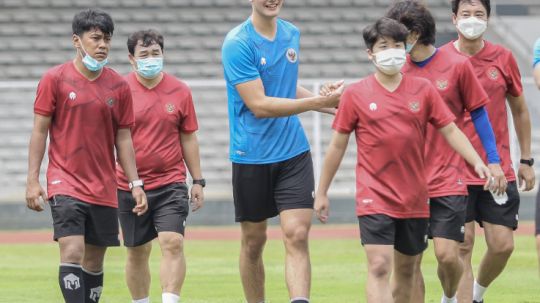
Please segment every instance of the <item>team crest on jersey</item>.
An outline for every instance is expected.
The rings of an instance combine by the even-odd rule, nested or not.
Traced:
[[[289,62],[294,63],[296,62],[298,58],[297,59],[297,54],[295,49],[291,48],[289,48],[286,53],[286,56]]]
[[[171,103],[167,103],[165,107],[166,107],[167,114],[168,112],[169,114],[174,112],[175,110],[175,105]]]
[[[497,80],[499,77],[499,72],[497,68],[493,67],[489,69],[487,73],[488,77],[492,80]]]
[[[107,103],[107,105],[111,107],[114,106],[114,105],[116,102],[113,98],[109,98],[106,103]]]
[[[437,80],[436,83],[437,88],[440,90],[444,90],[448,88],[448,80]]]
[[[420,110],[420,102],[418,101],[410,101],[408,105],[409,110],[414,113],[418,113]]]

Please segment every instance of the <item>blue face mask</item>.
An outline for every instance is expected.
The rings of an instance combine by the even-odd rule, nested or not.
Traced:
[[[406,53],[410,53],[414,47],[417,42],[413,42],[415,43],[410,44],[412,43],[407,43],[406,46]]]
[[[84,53],[84,55],[82,61],[86,68],[91,71],[94,72],[101,70],[108,62],[108,58],[103,59],[105,60],[99,61],[92,57],[88,55],[88,54],[84,49],[81,43],[81,48]]]
[[[151,58],[139,59],[136,60],[137,66],[137,73],[142,77],[148,79],[153,79],[157,77],[163,68],[163,57],[149,57]]]

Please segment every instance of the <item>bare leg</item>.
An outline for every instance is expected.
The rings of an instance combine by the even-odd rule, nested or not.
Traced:
[[[151,281],[151,278],[149,266],[149,257],[151,252],[152,244],[153,243],[149,242],[140,246],[127,248],[127,256],[125,272],[126,282],[131,295],[132,299],[137,300],[149,297],[149,289]]]
[[[258,303],[264,300],[265,296],[264,284],[265,280],[264,266],[262,258],[262,254],[267,237],[266,234],[267,223],[266,221],[257,223],[249,222],[241,222],[242,235],[240,257],[240,273],[245,296],[248,303]]]
[[[394,302],[390,290],[390,276],[393,266],[394,252],[393,245],[365,245],[364,247],[366,252],[368,264],[368,272],[366,288],[367,303],[390,303]]]

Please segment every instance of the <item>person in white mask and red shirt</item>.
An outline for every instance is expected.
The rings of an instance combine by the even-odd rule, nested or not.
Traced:
[[[508,185],[504,195],[498,196],[481,189],[482,180],[476,177],[470,168],[467,172],[465,181],[468,188],[469,196],[465,234],[465,239],[460,252],[464,265],[464,273],[458,289],[458,302],[484,302],[483,297],[487,288],[503,271],[514,249],[513,232],[518,226],[518,214],[520,202],[518,188],[527,191],[534,187],[535,177],[533,166],[534,161],[531,156],[531,125],[529,113],[524,97],[520,73],[515,59],[511,51],[499,45],[493,44],[483,38],[488,25],[491,9],[490,0],[452,0],[453,19],[459,36],[458,41],[452,41],[440,49],[468,57],[473,67],[475,74],[490,98],[490,102],[485,106],[491,121],[496,139],[498,152],[501,158],[501,163]],[[471,261],[475,232],[475,221],[484,228],[487,250],[481,262],[474,283]],[[511,159],[507,110],[507,102],[511,110],[515,129],[519,143],[521,158],[516,178]],[[476,135],[471,118],[467,116],[463,130],[480,152],[482,144]],[[486,155],[482,153],[483,158],[487,159]]]
[[[377,70],[374,74],[348,86],[341,97],[340,105],[333,123],[334,133],[326,155],[315,200],[315,212],[321,222],[327,223],[329,213],[329,200],[327,194],[331,182],[341,162],[352,132],[356,135],[358,159],[356,167],[356,213],[358,217],[362,244],[366,252],[368,263],[368,272],[366,290],[367,302],[410,302],[414,279],[410,278],[426,247],[429,217],[428,189],[425,171],[424,151],[427,140],[426,133],[428,127],[433,127],[444,137],[445,141],[474,167],[480,177],[487,178],[490,172],[465,136],[453,122],[455,117],[429,80],[399,73],[406,62],[405,46],[408,33],[407,28],[395,20],[383,18],[364,30],[363,34],[369,58],[374,62]],[[338,88],[336,84],[325,86],[320,94],[327,95]],[[394,289],[389,292],[391,273],[394,280]]]

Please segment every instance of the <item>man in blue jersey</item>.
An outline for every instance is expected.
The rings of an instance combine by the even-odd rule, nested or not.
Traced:
[[[230,158],[233,163],[233,191],[236,221],[241,223],[242,237],[240,257],[240,270],[245,296],[248,303],[264,302],[264,268],[262,260],[262,253],[266,238],[267,219],[279,214],[286,250],[286,281],[292,303],[309,303],[311,273],[308,246],[308,237],[313,210],[314,176],[308,142],[297,114],[311,110],[321,110],[336,107],[343,88],[343,82],[334,83],[339,87],[332,95],[314,97],[310,92],[297,85],[299,56],[299,30],[293,25],[277,17],[284,0],[251,0],[252,13],[250,18],[229,32],[222,47],[222,57],[225,77],[227,84],[230,127]]]

